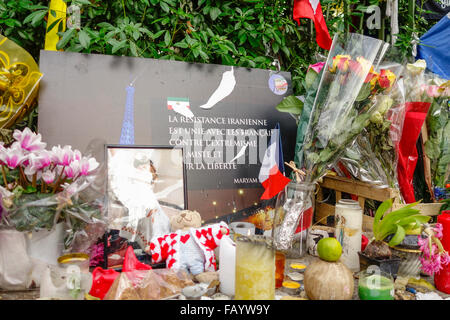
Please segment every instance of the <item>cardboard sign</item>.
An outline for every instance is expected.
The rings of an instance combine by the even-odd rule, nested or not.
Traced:
[[[109,144],[128,144],[160,146],[183,146],[187,174],[188,208],[199,211],[205,221],[251,207],[258,203],[263,190],[258,180],[260,166],[273,128],[280,123],[285,161],[292,160],[296,134],[296,122],[289,114],[279,112],[274,108],[285,97],[293,93],[290,73],[283,72],[277,73],[287,81],[283,86],[284,94],[275,94],[269,86],[269,80],[275,73],[269,70],[240,68],[220,65],[199,64],[162,60],[60,52],[41,51],[40,69],[44,76],[39,98],[38,129],[49,146],[68,144],[83,151],[93,139],[100,139]]]

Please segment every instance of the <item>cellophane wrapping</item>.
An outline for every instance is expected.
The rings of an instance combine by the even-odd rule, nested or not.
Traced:
[[[127,272],[123,272],[117,277],[106,295],[105,294],[104,300],[161,300],[170,298],[180,294],[183,288],[194,284],[190,275],[183,271],[174,271],[171,269],[153,269],[151,270],[136,270]]]

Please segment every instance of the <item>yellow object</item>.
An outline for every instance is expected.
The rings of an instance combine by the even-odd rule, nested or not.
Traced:
[[[89,293],[85,293],[85,300],[101,300],[100,298],[96,297],[93,296],[88,294]]]
[[[0,34],[0,128],[8,128],[25,115],[31,106],[32,101],[36,96],[38,89],[38,85],[42,75],[39,71],[38,66],[30,54],[14,42],[5,37]]]
[[[51,0],[49,7],[49,11],[47,24],[47,28],[53,24],[56,20],[62,19],[63,31],[65,30],[66,26],[66,13],[67,7],[66,3],[62,0]],[[45,50],[57,51],[56,46],[60,38],[57,34],[58,32],[58,26],[54,26],[50,31],[46,32],[45,43]],[[55,11],[55,16],[50,13]]]
[[[317,247],[317,251],[320,258],[326,261],[333,262],[338,261],[342,254],[342,247],[340,243],[337,239],[333,237],[328,237],[330,238],[323,238],[318,242]]]
[[[432,291],[436,290],[436,288],[429,282],[423,279],[421,279],[409,278],[408,283],[408,285],[413,285],[422,287],[428,289]]]
[[[235,300],[275,300],[275,250],[268,245],[262,236],[253,236],[251,237],[239,237],[236,242],[236,261],[235,284]]]
[[[306,265],[302,264],[292,263],[291,265],[290,263],[290,267],[292,270],[299,271],[304,270],[306,267]]]
[[[298,282],[292,281],[284,281],[282,284],[282,286],[290,289],[296,289],[300,288],[300,284]]]

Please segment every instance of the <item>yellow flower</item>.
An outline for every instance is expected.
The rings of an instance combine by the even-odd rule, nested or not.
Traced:
[[[373,66],[371,62],[360,56],[361,57],[357,57],[356,61],[357,60],[361,66],[362,70],[361,71],[363,75],[368,73],[369,72],[373,72]]]
[[[348,70],[349,62],[350,58],[351,60],[351,56],[349,55],[335,55],[337,56],[333,57],[332,67],[330,68],[330,72],[334,73],[338,69],[343,72],[345,72]]]
[[[385,69],[383,69],[380,71],[380,75],[378,81],[379,85],[383,88],[390,88],[393,84],[395,82],[396,76],[394,73],[389,70]]]

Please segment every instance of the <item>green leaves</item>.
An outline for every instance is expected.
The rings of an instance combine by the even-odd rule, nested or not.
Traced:
[[[62,35],[62,37],[58,43],[57,42],[56,48],[59,50],[63,48],[72,38],[75,35],[76,31],[75,29],[67,29]]]
[[[44,17],[47,15],[48,11],[47,9],[43,10],[37,10],[30,14],[24,19],[23,24],[31,23],[32,26],[36,27],[39,22],[43,21]]]
[[[282,100],[276,107],[277,110],[281,112],[286,112],[291,113],[295,115],[299,115],[302,113],[303,107],[303,102],[295,96],[294,95],[290,95]]]
[[[420,202],[412,203],[393,211],[386,213],[392,206],[392,198],[383,202],[378,208],[375,214],[373,225],[373,231],[375,239],[382,241],[391,234],[395,234],[389,242],[389,246],[395,246],[401,243],[408,232],[415,229],[422,224],[427,222],[432,218],[428,216],[422,215],[419,210],[412,208]]]
[[[89,44],[90,44],[90,40],[91,40],[89,35],[88,35],[86,31],[82,30],[80,30],[80,32],[78,34],[78,38],[80,42],[80,43],[85,49],[88,48]]]

